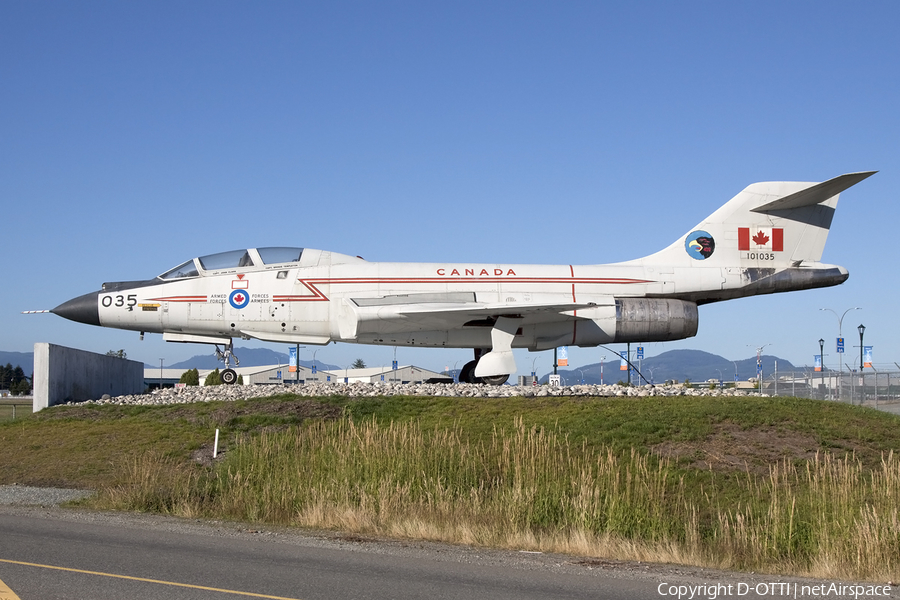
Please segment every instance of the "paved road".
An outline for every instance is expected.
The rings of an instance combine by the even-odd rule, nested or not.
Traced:
[[[732,594],[695,593],[694,598],[730,597],[755,598],[789,595],[766,587],[760,595],[752,590],[758,582],[795,581],[688,568],[584,560],[570,557],[477,549],[428,543],[375,540],[326,534],[306,534],[293,531],[251,531],[238,524],[194,521],[147,515],[123,515],[65,510],[54,507],[0,506],[0,580],[21,599],[186,599],[273,598],[304,600],[335,599],[573,599],[667,599],[659,591],[677,593],[675,586],[732,585]],[[737,595],[737,584],[745,582],[751,586],[748,593]]]
[[[85,513],[3,507],[0,513],[0,578],[21,600],[87,598],[96,600],[129,598],[202,599],[212,598],[273,597],[306,600],[345,598],[371,599],[476,598],[518,599],[586,598],[657,598],[655,581],[644,578],[604,578],[594,569],[568,561],[559,567],[545,556],[487,552],[430,545],[418,549],[411,545],[368,543],[360,538],[349,539],[243,532],[232,527],[187,522],[191,525],[181,532],[172,519],[107,516],[100,519]]]

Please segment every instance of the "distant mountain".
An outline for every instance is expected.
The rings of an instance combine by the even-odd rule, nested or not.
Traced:
[[[282,353],[266,348],[254,348],[238,347],[233,351],[240,361],[240,367],[263,366],[282,364],[287,364],[289,357],[287,353]],[[196,368],[200,370],[222,368],[224,364],[217,359],[213,351],[205,354],[196,355],[186,360],[165,366],[169,368],[182,368],[187,369]],[[318,369],[331,370],[341,368],[335,365],[328,364],[317,360],[316,365]],[[301,359],[300,365],[310,367],[314,362]],[[157,367],[160,365],[146,365],[150,367]]]
[[[744,381],[757,375],[756,357],[736,361],[732,361],[710,353],[698,350],[679,349],[668,351],[656,356],[647,358],[642,361],[632,360],[635,366],[640,368],[644,376],[655,383],[661,383],[667,380],[701,382],[711,379],[721,379],[726,382],[733,382],[736,372],[739,380]],[[575,369],[558,369],[558,373],[570,384],[581,381],[583,375],[585,383],[600,383],[600,362]],[[764,378],[773,374],[777,363],[777,369],[781,373],[793,370],[801,370],[788,361],[771,355],[762,355],[761,360]],[[614,356],[603,364],[603,381],[608,384],[627,379],[627,371],[619,371],[620,361]]]
[[[27,377],[31,377],[34,369],[34,356],[33,352],[24,353],[22,352],[10,352],[0,351],[0,365],[4,366],[8,364],[12,365],[12,367],[20,366],[23,370]]]
[[[700,382],[719,377],[728,382],[733,381],[736,367],[739,380],[743,381],[756,376],[756,357],[734,361],[704,351],[683,349],[669,351],[643,360],[641,366],[643,374],[656,383],[672,380]],[[288,363],[288,354],[264,348],[250,348],[238,347],[235,351],[243,366],[263,366]],[[583,374],[585,383],[600,383],[600,363],[594,363],[575,369],[560,368],[558,372],[570,383],[581,380]],[[210,351],[171,365],[165,365],[171,368],[183,368],[214,369],[223,365]],[[33,371],[34,353],[0,351],[0,365],[10,364],[14,367],[19,366],[30,376]],[[787,360],[764,354],[762,361],[764,377],[774,373],[776,360],[779,372],[808,369],[810,367],[796,367]],[[604,383],[614,383],[627,378],[627,371],[619,371],[619,360],[612,355],[604,364]],[[335,370],[341,367],[316,360],[317,368],[325,370]],[[309,367],[313,361],[301,360],[301,365]],[[159,368],[159,364],[146,366]],[[546,380],[546,373],[540,380]]]

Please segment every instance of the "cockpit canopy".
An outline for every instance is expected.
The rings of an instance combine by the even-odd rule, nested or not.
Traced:
[[[198,258],[189,260],[173,268],[158,277],[163,280],[173,280],[199,276],[201,271],[218,271],[228,269],[241,269],[257,267],[265,265],[292,263],[299,262],[303,252],[303,248],[286,247],[267,247],[258,249],[242,250],[236,250],[203,256]]]

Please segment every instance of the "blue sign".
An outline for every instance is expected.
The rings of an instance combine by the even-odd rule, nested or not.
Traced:
[[[398,368],[398,362],[395,360],[393,360],[392,363],[392,370],[395,370],[395,372]]]
[[[317,372],[317,367],[315,363],[312,364],[311,370],[312,374],[316,374]]]
[[[814,356],[814,370],[817,372],[822,370],[822,359],[821,355],[818,354]]]
[[[567,346],[559,346],[556,351],[557,361],[556,365],[564,367],[568,365],[568,350]]]
[[[837,353],[839,353],[843,354],[844,352],[844,338],[842,337],[838,337],[836,347]]]
[[[278,370],[276,373],[276,379],[282,379],[282,371]]]
[[[738,375],[736,372],[734,376],[734,381],[737,383],[739,380]]]
[[[644,349],[642,346],[638,346],[637,349],[637,359],[641,361],[644,357]]]

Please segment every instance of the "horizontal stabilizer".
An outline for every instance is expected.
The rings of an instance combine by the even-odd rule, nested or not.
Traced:
[[[827,200],[876,173],[878,171],[869,171],[842,175],[792,194],[777,199],[752,209],[751,212],[767,212],[786,209],[791,209],[818,204]]]

